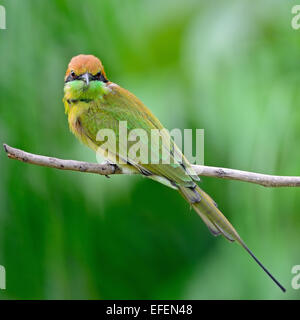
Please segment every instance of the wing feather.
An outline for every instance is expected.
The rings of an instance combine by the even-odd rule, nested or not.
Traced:
[[[189,163],[175,144],[173,140],[163,126],[157,118],[153,115],[149,109],[145,107],[141,101],[128,91],[114,84],[110,84],[111,92],[103,97],[103,99],[93,102],[89,110],[82,115],[80,119],[86,135],[91,138],[96,145],[101,146],[102,142],[96,141],[97,133],[99,129],[112,128],[116,134],[120,143],[119,130],[119,121],[127,121],[127,126],[129,131],[133,129],[144,129],[148,137],[147,141],[140,140],[142,144],[147,143],[148,153],[148,163],[141,163],[135,159],[129,158],[128,162],[136,167],[139,171],[145,170],[151,174],[161,176],[176,184],[188,186],[194,185],[193,178],[187,172],[186,168],[190,167]],[[151,129],[156,129],[161,130],[161,142],[152,149],[150,143],[151,135]],[[152,164],[150,160],[154,149],[158,147],[160,162],[157,164]],[[170,156],[170,164],[161,163],[163,151]],[[121,142],[121,146],[117,142],[116,151],[117,156],[120,156],[119,147],[126,148]],[[127,151],[137,141],[127,141]],[[182,163],[178,163],[177,159],[182,159]],[[156,143],[152,140],[152,146]]]

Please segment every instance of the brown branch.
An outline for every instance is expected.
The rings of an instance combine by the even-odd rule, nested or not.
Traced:
[[[122,174],[133,174],[133,172],[123,170],[116,165],[107,163],[103,164],[99,164],[79,161],[71,160],[66,160],[29,153],[22,150],[11,147],[4,143],[4,149],[10,159],[15,159],[24,162],[32,164],[64,170],[68,170],[92,173],[103,175]],[[225,179],[236,180],[257,184],[267,187],[295,187],[300,186],[300,177],[296,176],[277,176],[257,173],[231,169],[198,165],[192,165],[193,168],[197,175],[202,176],[212,177]]]
[[[93,173],[103,175],[119,174],[123,172],[119,168],[114,165],[108,164],[99,164],[79,161],[73,160],[65,160],[57,158],[39,155],[26,152],[22,150],[11,147],[4,143],[4,149],[10,159],[18,160],[22,162],[48,167],[64,170],[78,171],[82,172]]]

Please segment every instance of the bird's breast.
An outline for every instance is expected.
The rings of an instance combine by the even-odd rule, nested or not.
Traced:
[[[81,118],[84,113],[88,111],[89,106],[88,103],[82,102],[78,102],[76,103],[71,103],[70,108],[69,106],[68,120],[70,128],[71,131],[77,136],[82,134],[82,126],[80,118]]]

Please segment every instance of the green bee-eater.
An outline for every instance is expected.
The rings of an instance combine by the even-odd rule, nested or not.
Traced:
[[[112,162],[117,161],[118,165],[126,170],[138,172],[150,178],[158,181],[178,190],[190,205],[197,212],[214,236],[222,235],[230,241],[236,241],[245,249],[280,288],[285,291],[283,287],[258,260],[246,245],[234,228],[217,207],[214,201],[195,183],[200,179],[186,168],[192,168],[166,131],[161,137],[160,150],[167,149],[172,159],[179,155],[182,160],[181,164],[175,161],[171,164],[159,163],[141,163],[136,159],[126,158],[126,161],[121,161],[123,157],[119,150],[120,135],[119,134],[119,121],[127,121],[128,130],[143,129],[150,135],[151,129],[164,129],[163,125],[140,100],[128,91],[107,79],[102,63],[99,59],[91,55],[80,55],[72,58],[66,72],[64,88],[64,103],[70,129],[79,140],[97,152],[101,151],[102,142],[97,138],[97,134],[100,129],[112,129],[117,137],[116,149],[112,146],[111,150],[115,150],[115,154],[103,149],[103,155]],[[171,143],[167,143],[168,139]]]

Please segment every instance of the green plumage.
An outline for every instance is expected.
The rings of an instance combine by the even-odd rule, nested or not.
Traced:
[[[99,130],[108,128],[114,131],[117,139],[116,144],[116,159],[118,162],[120,155],[119,151],[120,145],[119,122],[125,120],[129,131],[135,129],[143,129],[148,135],[147,147],[150,155],[151,153],[151,144],[149,143],[151,136],[151,129],[163,129],[162,125],[156,117],[134,96],[124,89],[114,84],[108,84],[108,93],[90,102],[78,101],[72,103],[70,115],[76,125],[70,127],[75,129],[75,134],[80,133],[79,137],[85,143],[89,145],[94,144],[94,149],[99,151],[103,141],[97,141],[97,134]],[[170,156],[172,164],[166,164],[138,163],[136,159],[128,158],[127,160],[133,167],[142,172],[148,172],[151,177],[155,179],[155,176],[162,177],[171,182],[172,185],[177,187],[182,195],[194,208],[197,211],[214,235],[222,234],[231,241],[240,239],[235,230],[228,221],[218,209],[212,199],[207,195],[195,184],[194,180],[198,179],[187,174],[185,168],[190,167],[189,163],[181,154],[181,153],[167,133],[162,138],[159,147],[160,160],[162,157],[162,148],[168,148],[167,152],[170,153],[170,149],[182,156],[184,160],[183,166],[175,161],[173,156]],[[135,142],[136,141],[128,142],[127,148],[127,152]],[[74,117],[72,112],[81,113]],[[166,141],[171,141],[171,146],[167,145]],[[110,151],[115,147],[110,145]]]
[[[113,83],[107,81],[101,62],[96,57],[80,55],[71,59],[66,75],[64,102],[69,124],[71,130],[82,142],[101,154],[112,162],[116,161],[119,166],[132,171],[138,171],[148,177],[175,189],[184,197],[200,216],[213,235],[217,236],[221,234],[230,241],[236,241],[241,244],[272,279],[283,289],[270,273],[265,269],[245,244],[234,228],[217,207],[214,201],[196,183],[200,179],[191,171],[191,166],[165,130],[160,122],[141,101],[128,91]],[[121,121],[127,121],[128,132],[135,129],[143,129],[147,136],[140,139],[141,146],[147,149],[147,161],[140,161],[139,157],[131,156],[127,152],[137,141],[129,141],[124,146],[123,134],[118,130]],[[159,161],[155,164],[151,163],[153,147],[150,143],[152,129],[161,130],[161,143],[154,145],[154,149],[158,149]],[[98,131],[103,129],[111,129],[115,133],[116,141],[99,141]],[[171,160],[169,164],[163,163],[163,154],[167,154]],[[114,152],[108,152],[104,149],[104,145]],[[124,151],[129,156],[124,158]],[[177,159],[183,160],[179,163]],[[99,80],[94,80],[97,76]]]

